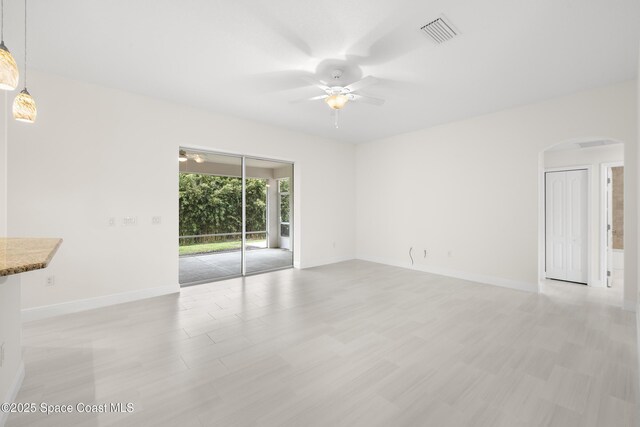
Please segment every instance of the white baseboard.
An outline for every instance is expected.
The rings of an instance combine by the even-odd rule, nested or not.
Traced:
[[[412,266],[405,261],[397,261],[372,257],[364,255],[359,255],[357,259],[416,270],[443,276],[456,278],[469,281],[506,288],[537,293],[538,289],[537,284],[498,277],[466,272],[445,268],[434,266],[415,264]]]
[[[10,403],[14,402],[22,385],[24,379],[25,373],[25,367],[23,362],[20,362],[20,364],[10,388],[7,394],[4,398],[0,403]],[[4,427],[9,415],[10,414],[0,411],[0,427]]]
[[[538,293],[544,293],[546,285],[545,280],[539,280],[538,285]]]
[[[636,307],[636,319],[637,329],[636,327],[637,335],[637,339],[638,353],[636,354],[640,355],[640,301],[639,301]],[[638,369],[639,367],[637,382],[638,380],[637,386],[640,387],[640,356],[638,359]]]
[[[26,322],[48,318],[112,305],[144,299],[180,292],[180,288],[177,285],[152,288],[85,299],[45,306],[30,308],[22,310],[22,321]]]
[[[599,279],[592,279],[588,281],[588,286],[595,288],[607,288],[606,283],[604,283]]]
[[[352,255],[347,257],[337,257],[327,258],[312,260],[301,262],[297,268],[303,269],[316,267],[324,265],[333,264],[341,262],[349,261],[355,259]]]

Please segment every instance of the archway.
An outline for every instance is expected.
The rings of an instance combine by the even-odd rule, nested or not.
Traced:
[[[547,207],[545,175],[556,176],[565,172],[574,176],[580,171],[587,186],[585,204],[587,211],[585,219],[586,243],[581,247],[586,251],[583,280],[569,280],[586,284],[591,287],[607,287],[607,263],[610,256],[604,249],[610,241],[606,225],[611,222],[607,208],[606,188],[607,168],[616,165],[622,166],[624,159],[624,141],[601,137],[586,137],[562,141],[546,146],[538,155],[538,291],[543,292],[547,278],[550,276],[547,255]],[[625,281],[619,280],[617,290],[620,294],[620,305],[623,304],[624,286],[631,286]],[[567,280],[562,277],[558,280]]]

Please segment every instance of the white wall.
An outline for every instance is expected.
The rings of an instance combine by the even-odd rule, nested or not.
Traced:
[[[545,148],[570,140],[617,139],[625,143],[626,169],[626,235],[637,235],[636,82],[629,82],[359,145],[352,146],[106,88],[34,72],[31,88],[39,107],[38,123],[30,125],[10,121],[9,220],[12,235],[61,237],[65,239],[53,265],[47,270],[30,273],[23,278],[23,306],[27,308],[152,288],[159,292],[177,291],[177,149],[182,146],[296,161],[296,262],[304,267],[353,258],[356,244],[358,258],[409,266],[408,248],[414,246],[415,268],[465,277],[473,280],[533,290],[537,286],[539,173]],[[625,242],[626,265],[635,266],[625,270],[625,301],[635,302],[637,239]],[[122,226],[123,216],[137,216],[138,226]],[[44,277],[56,275],[56,286],[44,288]],[[161,225],[151,225],[151,216],[162,216]],[[119,219],[116,227],[107,226],[110,216]]]
[[[638,107],[637,110],[637,125],[636,129],[637,133],[638,143],[640,146],[640,46],[639,44],[638,65],[638,77],[636,81],[636,88],[637,94],[636,98]],[[638,353],[638,363],[640,367],[640,295],[637,295],[636,308],[636,324]],[[634,263],[636,266],[640,265],[640,250],[639,249]],[[640,168],[640,149],[636,151],[638,168]],[[637,241],[640,241],[640,227],[636,223],[637,228],[636,233]],[[640,215],[640,195],[637,200],[637,211],[639,217]],[[640,172],[637,172],[636,179],[640,178]],[[640,193],[640,188],[636,188],[636,193]],[[640,271],[636,278],[640,280]],[[637,290],[640,294],[640,285]],[[625,262],[630,259],[631,258],[625,258]],[[639,370],[639,381],[640,379],[640,368]],[[640,380],[638,383],[640,388]]]
[[[405,266],[409,265],[408,249],[415,247],[416,268],[463,277],[483,282],[531,290],[537,290],[538,268],[539,181],[543,150],[559,143],[572,140],[614,139],[625,142],[625,164],[625,199],[628,203],[625,213],[631,237],[636,235],[636,87],[634,81],[547,101],[358,145],[357,152],[357,258]],[[625,291],[625,300],[635,302],[637,239],[625,243],[626,261],[625,282],[631,285]],[[424,248],[428,255],[423,259]]]
[[[640,47],[639,45],[638,64],[638,77],[636,81],[636,86],[637,96],[636,96],[638,108],[637,109],[637,125],[636,129],[637,133],[638,143],[640,146]],[[640,295],[637,295],[637,302],[636,317],[637,323],[638,343],[639,355],[640,355]],[[640,247],[637,252],[634,264],[636,265],[640,265]],[[640,148],[636,152],[638,168],[640,168]],[[636,225],[637,229],[636,231],[637,241],[640,241],[640,226]],[[637,199],[637,211],[639,217],[640,215],[640,195]],[[640,172],[637,171],[636,179],[640,179]],[[636,193],[640,193],[640,187],[636,189]],[[640,281],[640,271],[637,277]],[[638,293],[640,293],[640,286],[638,286]],[[637,359],[640,365],[640,357]],[[626,262],[630,258],[625,258]]]
[[[606,175],[606,171],[603,178],[601,165],[605,163],[624,162],[624,146],[620,144],[606,146],[556,151],[545,151],[544,156],[544,168],[559,168],[577,166],[590,166],[589,189],[589,233],[590,239],[589,256],[589,285],[605,287],[607,283],[602,280],[604,259],[602,248],[606,243],[603,239],[602,231],[603,211],[606,207],[606,199],[603,201],[602,180]],[[543,251],[540,256],[544,255]]]
[[[12,234],[18,236],[62,237],[64,241],[50,269],[23,276],[23,307],[28,308],[129,292],[157,293],[178,291],[177,237],[178,233],[178,147],[182,146],[295,161],[296,264],[305,267],[354,258],[354,172],[355,150],[353,146],[107,88],[35,72],[30,75],[30,90],[38,104],[38,121],[32,125],[11,121],[9,128],[9,179],[9,227]],[[138,226],[122,226],[124,216],[137,216]],[[55,275],[55,287],[43,287],[47,275]],[[151,225],[152,216],[162,216],[161,225]],[[117,227],[108,227],[109,217],[117,217]]]
[[[10,101],[10,97],[11,93],[4,91],[0,91],[0,120],[1,127],[0,130],[0,236],[7,236],[7,175],[8,171],[7,164],[7,127],[9,118],[7,105]]]

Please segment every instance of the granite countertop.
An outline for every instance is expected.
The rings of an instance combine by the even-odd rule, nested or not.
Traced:
[[[60,245],[63,239],[55,238],[0,238],[0,276],[6,276],[34,270],[46,268]]]

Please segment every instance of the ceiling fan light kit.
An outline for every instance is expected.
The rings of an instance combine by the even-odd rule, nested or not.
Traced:
[[[343,108],[349,100],[349,99],[346,95],[340,94],[335,94],[328,96],[325,100],[325,101],[329,106],[331,108],[335,110],[339,110]]]
[[[330,86],[323,82],[319,82],[311,81],[312,86],[316,87],[324,91],[325,95],[316,96],[306,100],[310,101],[319,100],[324,100],[327,105],[334,111],[334,125],[338,129],[338,112],[345,107],[348,102],[355,101],[372,104],[378,106],[384,104],[384,100],[353,93],[365,87],[376,83],[378,80],[371,76],[367,76],[360,80],[345,86],[338,85]],[[331,74],[333,81],[337,83],[341,78],[343,74],[342,70],[336,69]]]

